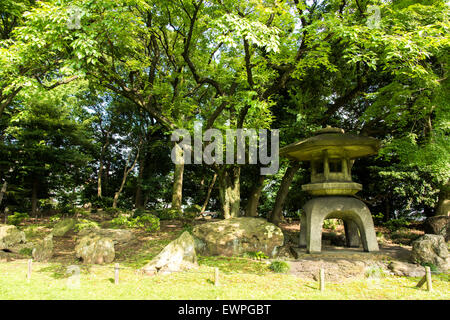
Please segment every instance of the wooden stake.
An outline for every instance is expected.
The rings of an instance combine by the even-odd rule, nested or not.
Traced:
[[[32,265],[32,259],[29,259],[28,262],[27,280],[29,281],[31,279]]]
[[[320,270],[320,275],[319,279],[320,285],[320,291],[324,291],[325,289],[325,275],[324,270],[322,267]]]
[[[219,286],[220,285],[219,280],[219,270],[216,266],[215,271],[215,276],[214,280],[215,286]]]
[[[427,266],[425,267],[426,271],[426,275],[427,289],[428,291],[432,291],[432,286],[431,271],[429,266]]]
[[[118,285],[119,283],[119,263],[116,263],[115,266],[115,285]]]

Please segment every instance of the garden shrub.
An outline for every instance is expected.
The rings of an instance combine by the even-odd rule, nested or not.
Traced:
[[[27,218],[29,218],[29,215],[26,213],[14,212],[14,214],[7,217],[8,224],[15,225],[17,226],[18,225],[24,220]]]
[[[96,228],[94,229],[100,228],[98,223],[97,222],[85,219],[79,219],[77,223],[74,228],[75,231],[78,232],[84,229],[92,228]]]
[[[425,267],[427,266],[430,267],[430,271],[439,271],[439,268],[435,265],[432,263],[421,263],[422,266]]]
[[[170,220],[175,219],[182,218],[183,214],[181,210],[169,208],[165,209],[163,209],[157,210],[157,214],[160,220]]]
[[[61,219],[62,215],[61,213],[54,215],[49,218],[50,223],[55,223],[59,221]]]
[[[39,207],[44,211],[50,211],[56,209],[56,207],[51,199],[40,199],[39,202]]]
[[[270,258],[261,251],[250,251],[245,253],[244,256],[253,259],[259,260],[266,259]]]
[[[381,225],[383,224],[383,220],[384,216],[383,213],[379,212],[378,214],[374,215],[372,215],[373,220],[375,225]]]
[[[151,214],[152,214],[150,210],[147,210],[142,208],[138,208],[136,209],[135,209],[133,213],[133,217],[137,217],[146,215]]]
[[[195,219],[199,214],[202,208],[201,207],[201,206],[195,204],[195,205],[190,206],[185,209],[184,210],[183,214],[184,218],[189,219]]]
[[[145,231],[150,232],[156,231],[160,229],[160,219],[154,215],[150,214],[149,214],[138,217],[134,219],[138,220],[136,222],[139,227],[141,227],[145,228]]]
[[[118,217],[111,220],[111,223],[116,226],[122,226],[130,228],[145,228],[145,231],[150,232],[159,230],[160,226],[160,219],[154,215],[150,214],[136,217],[132,217],[125,215],[121,215]]]
[[[193,226],[191,224],[187,223],[185,223],[182,228],[183,232],[186,231],[191,234],[192,234]]]
[[[392,232],[406,227],[410,225],[410,223],[407,219],[403,218],[398,218],[400,219],[392,219],[384,223],[384,226],[390,230]]]
[[[270,264],[269,269],[277,273],[287,273],[290,269],[290,267],[288,263],[284,261],[274,261]]]
[[[59,207],[58,208],[59,212],[63,215],[68,216],[72,216],[76,214],[76,208],[73,207],[69,205],[63,205]]]
[[[27,256],[31,257],[32,255],[32,250],[34,249],[30,248],[23,248],[19,250],[19,254],[26,256]]]
[[[323,223],[323,228],[326,229],[336,230],[338,225],[340,225],[340,221],[337,219],[325,219]]]
[[[184,211],[183,216],[184,219],[190,220],[194,220],[198,215],[198,213],[193,211]]]
[[[97,198],[92,200],[91,203],[92,203],[92,207],[99,208],[111,208],[113,204],[113,198],[111,197],[103,197],[101,198]]]

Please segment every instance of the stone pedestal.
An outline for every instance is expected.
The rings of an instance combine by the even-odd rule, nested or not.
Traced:
[[[371,252],[379,250],[372,218],[370,211],[362,201],[352,197],[321,197],[315,198],[307,202],[304,207],[305,214],[301,219],[300,246],[306,246],[308,253],[321,252],[322,225],[325,219],[330,218],[342,219],[345,224],[347,245],[353,247],[359,246],[361,241],[365,251]]]

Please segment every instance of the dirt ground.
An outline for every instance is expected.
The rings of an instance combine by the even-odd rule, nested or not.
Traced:
[[[334,229],[323,229],[322,242],[322,253],[308,254],[305,248],[299,248],[297,244],[300,230],[299,222],[294,222],[288,223],[284,223],[280,225],[284,233],[289,251],[293,253],[292,257],[285,259],[289,261],[291,267],[290,272],[294,275],[304,278],[316,280],[322,267],[324,269],[326,280],[337,283],[365,277],[369,274],[375,277],[391,274],[388,266],[391,261],[395,261],[410,262],[411,242],[418,237],[423,236],[423,231],[414,228],[406,230],[402,230],[403,235],[397,231],[391,233],[387,228],[379,227],[375,227],[377,234],[382,236],[378,238],[380,252],[364,252],[362,246],[358,248],[350,248],[344,247],[345,240],[344,229],[341,224]]]

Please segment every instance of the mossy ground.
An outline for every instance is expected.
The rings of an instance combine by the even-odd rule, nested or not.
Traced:
[[[433,275],[433,291],[429,292],[423,287],[419,289],[415,287],[420,278],[413,278],[389,276],[378,278],[357,278],[341,283],[332,283],[327,280],[325,292],[318,290],[318,281],[287,274],[277,274],[270,270],[268,260],[258,260],[240,257],[197,257],[200,267],[193,272],[177,273],[167,275],[147,276],[137,271],[153,258],[171,241],[179,236],[183,231],[183,222],[175,221],[165,221],[158,232],[147,233],[140,230],[134,230],[135,238],[132,242],[116,248],[116,258],[113,264],[105,265],[84,265],[75,259],[73,252],[76,234],[70,233],[64,237],[55,238],[55,255],[49,263],[34,263],[31,281],[26,280],[27,266],[27,256],[8,262],[0,262],[0,299],[10,300],[21,299],[140,299],[272,299],[334,299],[338,300],[353,299],[416,299],[420,300],[437,299],[450,300],[450,288],[449,277],[444,275]],[[21,226],[27,230],[27,239],[41,238],[51,230],[51,225],[47,222],[38,223],[33,220],[34,227]],[[70,265],[79,266],[79,287],[70,286],[74,279],[68,271]],[[114,265],[117,261],[121,265],[119,286],[114,284]],[[220,286],[214,286],[214,267],[220,269]]]

